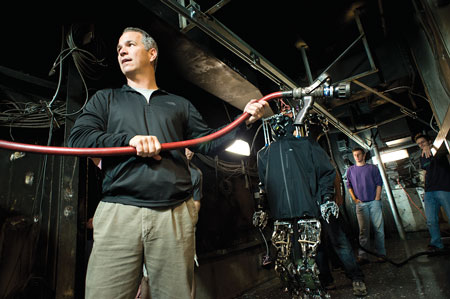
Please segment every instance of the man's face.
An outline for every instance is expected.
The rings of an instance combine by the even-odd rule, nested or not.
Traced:
[[[157,54],[155,49],[146,50],[144,45],[142,42],[142,34],[138,32],[126,32],[122,34],[119,40],[117,47],[118,60],[122,73],[127,76],[134,74],[139,71],[152,66],[152,55]]]
[[[423,148],[428,147],[430,146],[428,140],[426,138],[420,137],[416,140],[416,142],[421,149],[425,149]]]
[[[353,156],[355,160],[357,163],[361,163],[365,161],[364,158],[365,160],[365,154],[363,153],[359,150],[353,152]]]

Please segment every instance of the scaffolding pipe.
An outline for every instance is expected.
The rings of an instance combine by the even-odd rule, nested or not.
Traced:
[[[306,47],[301,45],[300,50],[302,57],[306,72],[308,79],[309,84],[311,85],[313,82],[312,74],[310,68],[308,59],[306,53]]]
[[[399,235],[402,240],[406,240],[405,233],[400,216],[399,215],[394,199],[390,185],[388,181],[385,169],[384,164],[381,159],[381,157],[378,148],[374,139],[372,139],[373,146],[373,150],[378,161],[378,166],[382,179],[390,206],[393,216]]]
[[[296,83],[279,70],[260,54],[243,41],[227,28],[212,16],[206,15],[202,12],[194,9],[190,11],[174,0],[159,0],[180,15],[186,18],[204,32],[229,50],[275,83],[281,86],[285,86],[289,88],[297,88]],[[360,137],[352,132],[345,124],[341,122],[328,112],[326,108],[322,107],[318,102],[313,102],[313,110],[329,119],[330,123],[365,149],[370,149],[369,145]],[[341,57],[358,41],[364,36],[360,35],[340,56]],[[140,0],[145,4],[148,0]],[[319,77],[325,73],[324,71]]]

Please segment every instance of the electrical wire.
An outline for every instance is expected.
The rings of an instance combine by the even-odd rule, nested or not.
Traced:
[[[261,228],[259,227],[258,226],[259,232],[260,232],[265,244],[266,250],[266,256],[269,256],[270,252],[269,250],[268,243]]]
[[[49,128],[49,111],[46,107],[46,102],[40,99],[40,103],[28,102],[29,103],[13,102],[12,101],[0,103],[0,106],[6,107],[0,113],[0,126],[14,127],[21,128]],[[62,112],[66,109],[64,104],[58,104],[58,106],[52,111],[57,112]],[[56,122],[60,123],[64,123],[64,119],[61,117],[56,117]]]
[[[57,88],[53,96],[51,101],[50,101],[47,106],[50,110],[53,103],[56,99],[59,92],[62,80],[62,62],[63,58],[61,58],[59,62],[59,75],[58,79]]]
[[[406,194],[409,200],[416,208],[422,215],[426,222],[427,219],[425,215],[422,211],[414,202],[411,198],[407,191],[405,190],[403,186],[400,182],[398,178],[397,181],[398,185],[400,185],[402,189]]]
[[[429,125],[433,131],[436,131],[434,132],[439,133],[439,130],[436,130],[433,125],[432,123],[434,116],[434,114],[433,114],[430,120]]]
[[[104,59],[99,59],[93,54],[86,50],[80,48],[76,45],[74,37],[78,28],[74,25],[71,25],[70,30],[66,38],[66,42],[70,49],[76,50],[72,55],[74,62],[77,66],[77,69],[85,76],[90,79],[99,79],[96,70],[92,67],[95,65],[105,66],[103,63]]]
[[[413,95],[419,97],[423,99],[429,103],[430,103],[429,99],[422,95],[416,93],[412,91],[412,88],[408,86],[400,86],[396,87],[386,90],[380,93],[387,93],[395,90],[402,89],[408,89],[408,92]]]
[[[378,258],[383,258],[383,260],[397,267],[400,267],[404,265],[413,259],[423,255],[432,256],[437,256],[450,255],[450,250],[446,249],[436,252],[430,250],[418,252],[414,254],[399,262],[396,262],[389,258],[385,256],[382,256],[360,245],[359,240],[359,236],[355,233],[353,233],[353,238],[356,242],[357,246],[367,253]],[[341,219],[345,224],[346,226],[351,227],[347,220],[346,221],[345,217]],[[402,241],[405,242],[407,241]]]
[[[263,123],[261,123],[259,127],[257,129],[255,133],[251,144],[250,151],[251,153],[254,147],[254,144],[257,136],[259,132],[263,126]]]
[[[49,74],[50,76],[55,72],[55,68],[59,65],[59,76],[56,90],[52,98],[49,103],[44,105],[45,101],[42,100],[38,101],[42,104],[30,103],[26,103],[24,108],[20,108],[16,103],[12,104],[16,109],[7,109],[0,112],[0,125],[11,127],[30,128],[48,128],[49,124],[48,120],[52,118],[55,122],[59,124],[64,124],[64,117],[77,114],[82,111],[88,101],[89,95],[87,85],[83,74],[88,73],[90,71],[88,62],[100,64],[103,60],[97,59],[94,55],[87,51],[77,47],[74,42],[74,34],[72,26],[67,36],[67,43],[70,48],[62,49],[55,60]],[[62,67],[64,60],[71,55],[72,55],[75,66],[80,76],[86,95],[84,103],[80,109],[71,113],[66,113],[66,107],[65,103],[53,108],[61,87],[62,79]],[[11,104],[12,102],[1,103],[4,104]],[[57,117],[51,118],[55,115]],[[10,131],[11,138],[13,138]],[[64,33],[64,29],[61,31]]]
[[[66,38],[66,42],[69,47],[69,52],[59,61],[60,67],[60,77],[61,75],[61,68],[62,60],[70,54],[72,55],[73,61],[76,69],[79,74],[84,88],[85,94],[85,99],[83,104],[81,108],[74,112],[70,113],[62,113],[56,112],[54,113],[64,117],[69,116],[75,115],[79,113],[83,110],[87,103],[89,99],[89,91],[85,80],[85,76],[91,79],[98,79],[95,75],[95,71],[90,65],[98,65],[105,66],[101,63],[105,60],[96,58],[93,54],[86,50],[80,48],[75,44],[74,37],[74,25],[72,25],[68,33]],[[61,53],[67,51],[67,49],[63,49],[58,57],[60,57]],[[59,90],[59,83],[58,88]]]

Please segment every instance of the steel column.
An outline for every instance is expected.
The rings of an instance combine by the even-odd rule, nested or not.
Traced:
[[[402,240],[406,240],[405,233],[397,208],[395,203],[393,194],[388,181],[385,169],[384,164],[381,159],[378,148],[374,139],[372,139],[373,146],[372,148],[375,154],[378,161],[378,166],[382,179],[385,190],[387,195],[388,201],[390,205],[391,211],[397,228],[399,235]]]
[[[60,184],[60,191],[58,195],[59,206],[58,227],[58,250],[56,276],[56,290],[55,299],[62,299],[75,298],[75,284],[77,264],[76,255],[77,248],[78,214],[78,192],[79,180],[78,176],[79,172],[78,161],[79,157],[65,156],[61,160],[61,166],[59,176]],[[68,70],[66,108],[68,114],[77,111],[81,106],[81,102],[83,98],[83,91],[81,79],[72,61],[70,61]],[[75,116],[66,117],[65,126],[65,131],[64,146],[67,146],[68,137],[73,126]]]

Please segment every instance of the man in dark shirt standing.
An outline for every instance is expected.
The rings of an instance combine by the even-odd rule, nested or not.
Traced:
[[[69,147],[109,147],[132,146],[136,148],[137,156],[104,157],[101,162],[104,175],[101,200],[94,215],[94,244],[87,268],[85,298],[133,298],[137,291],[144,261],[148,273],[151,299],[190,299],[194,269],[193,265],[195,246],[194,231],[198,215],[194,206],[192,182],[184,150],[161,151],[161,143],[199,138],[217,131],[209,128],[193,105],[185,98],[168,93],[158,88],[155,76],[158,53],[157,45],[153,38],[141,29],[129,27],[124,30],[117,44],[117,56],[121,71],[125,76],[128,83],[121,88],[100,90],[90,100],[76,121],[69,138]],[[192,147],[194,151],[207,154],[224,149],[234,138],[236,130],[221,138]],[[252,116],[246,122],[251,123],[261,118],[268,103],[251,100],[243,110]]]
[[[427,224],[431,238],[428,250],[433,251],[440,250],[444,248],[441,238],[439,223],[439,211],[441,206],[443,207],[448,217],[450,217],[450,166],[447,157],[443,154],[434,156],[431,151],[432,145],[430,138],[426,135],[420,133],[415,136],[415,141],[422,150],[420,161],[421,168],[425,171],[425,196],[424,200],[425,206],[425,212],[427,220]]]

